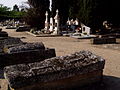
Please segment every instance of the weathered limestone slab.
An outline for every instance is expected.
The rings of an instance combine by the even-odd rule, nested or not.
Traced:
[[[102,38],[93,38],[92,41],[93,44],[111,44],[116,43],[116,38],[112,37],[106,37]]]
[[[10,45],[13,46],[17,44],[18,45],[19,44],[23,44],[23,43],[20,39],[20,38],[6,37],[8,38],[0,38],[0,46],[1,52],[4,52],[3,48],[4,50],[4,46],[5,47]]]
[[[29,63],[41,61],[46,59],[51,58],[56,56],[55,51],[55,49],[51,49],[48,48],[44,49],[40,49],[30,50],[18,52],[6,53],[4,53],[0,54],[0,67],[4,67],[9,65],[20,64],[25,63]]]
[[[47,90],[66,89],[75,87],[80,86],[86,85],[92,83],[98,82],[100,81],[102,76],[102,72],[104,68],[105,60],[98,56],[88,51],[81,51],[73,54],[64,56],[56,57],[44,60],[44,61],[32,63],[27,64],[23,64],[8,66],[4,68],[4,75],[10,86],[12,90]]]
[[[13,45],[5,47],[4,48],[5,52],[8,53],[12,53],[26,51],[39,49],[43,49],[44,51],[45,47],[44,45],[41,41],[40,43],[28,43],[20,45],[15,45],[11,46]]]
[[[42,42],[36,43],[26,43],[22,42],[19,38],[15,38],[9,37],[11,38],[1,39],[0,43],[1,47],[0,51],[1,49],[0,58],[0,67],[4,67],[8,65],[20,64],[25,63],[30,63],[34,62],[41,61],[48,58],[54,57],[56,56],[55,51],[55,49],[53,49],[45,48],[44,44]]]

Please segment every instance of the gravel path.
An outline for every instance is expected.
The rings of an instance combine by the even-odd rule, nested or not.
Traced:
[[[17,37],[21,38],[22,41],[27,42],[42,42],[44,43],[46,47],[55,48],[57,56],[65,55],[68,54],[83,50],[88,50],[98,55],[104,57],[102,58],[106,59],[106,62],[104,72],[104,83],[103,88],[99,89],[102,90],[120,90],[120,52],[119,50],[107,49],[102,48],[98,48],[95,46],[91,44],[90,39],[86,40],[76,39],[68,37],[35,37],[30,35],[25,32],[15,32],[15,30],[9,29],[4,29],[5,32],[6,30],[9,34],[10,35],[8,36]],[[3,85],[4,81],[4,79],[0,81],[0,85]],[[5,87],[4,89],[0,89],[1,90],[6,90]]]

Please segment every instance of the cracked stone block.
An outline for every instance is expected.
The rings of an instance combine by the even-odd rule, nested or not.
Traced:
[[[22,42],[19,38],[15,38],[9,37],[11,38],[3,39],[1,41],[1,47],[0,51],[1,49],[0,58],[0,67],[4,67],[8,65],[20,64],[25,63],[29,63],[36,62],[44,60],[48,58],[54,57],[56,56],[55,49],[45,48],[44,44],[42,42],[36,43],[26,43]]]
[[[111,44],[116,43],[116,38],[112,37],[106,37],[102,38],[96,38],[92,39],[91,43],[92,42],[94,44]]]
[[[4,47],[10,46],[11,45],[12,46],[17,44],[18,45],[19,44],[20,45],[24,43],[19,39],[21,38],[8,37],[6,38],[0,38],[0,49],[2,49],[2,53],[4,53]]]
[[[56,56],[55,51],[55,49],[54,49],[46,48],[48,49],[43,49],[29,50],[20,52],[8,53],[4,53],[0,54],[0,67],[5,67],[5,66],[17,64],[28,63],[36,62],[45,60],[46,59],[51,58]]]
[[[6,53],[11,53],[20,52],[32,50],[41,49],[45,49],[45,47],[43,43],[41,42],[39,43],[31,43],[21,44],[20,46],[20,44],[6,47],[4,48]]]
[[[76,53],[64,56],[55,57],[47,59],[46,59],[43,61],[33,63],[25,64],[20,64],[16,65],[8,66],[4,68],[4,76],[8,83],[11,89],[12,90],[60,90],[68,90],[68,89],[80,86],[82,86],[98,82],[100,82],[102,77],[104,67],[105,63],[105,60],[99,56],[98,56],[94,54],[89,51],[79,51],[81,52],[76,52]]]

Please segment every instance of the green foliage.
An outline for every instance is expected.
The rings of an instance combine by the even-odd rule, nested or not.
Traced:
[[[44,26],[45,14],[43,13],[39,13],[41,12],[37,9],[35,8],[32,8],[28,9],[28,11],[25,16],[24,19],[28,25],[29,25],[34,28],[37,27],[39,29],[43,28]]]
[[[11,11],[9,15],[9,17],[16,18],[22,18],[25,14],[25,12],[12,11]]]
[[[45,12],[49,10],[49,0],[28,0],[28,4],[29,3],[31,7],[32,8],[28,9],[28,11],[25,17],[25,20],[27,23],[28,24],[32,27],[37,27],[37,29],[41,29],[44,28],[45,16]]]
[[[15,4],[13,7],[13,11],[19,11],[19,9],[17,5]]]
[[[66,24],[65,23],[68,17],[71,19],[79,18],[80,22],[84,23],[84,24],[89,26],[93,28],[100,28],[102,24],[103,21],[108,20],[112,22],[116,22],[119,23],[120,17],[120,13],[118,13],[118,11],[120,8],[119,2],[118,1],[110,0],[53,0],[53,15],[55,15],[55,10],[58,9],[59,9],[60,12],[59,13],[61,21],[61,23],[62,23]]]
[[[4,19],[15,18],[22,18],[24,16],[25,12],[11,11],[9,10],[11,9],[5,6],[1,5],[0,8],[0,19]]]
[[[59,10],[60,22],[61,24],[65,24],[67,19],[68,19],[69,14],[69,10],[71,3],[72,0],[52,0],[52,16],[55,16],[57,8]]]

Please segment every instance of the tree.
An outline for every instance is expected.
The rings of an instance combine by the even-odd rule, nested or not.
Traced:
[[[17,19],[15,18],[19,19],[23,17],[24,16],[24,12],[13,11],[9,10],[11,9],[6,6],[0,5],[0,20],[11,19]]]
[[[55,15],[55,10],[58,9],[59,9],[60,12],[59,13],[61,19],[61,23],[64,23],[65,25],[65,21],[66,21],[68,17],[75,19],[75,18],[79,18],[80,21],[86,25],[96,29],[96,28],[100,28],[102,26],[102,22],[106,20],[112,21],[114,23],[119,23],[120,17],[119,18],[120,14],[119,15],[118,11],[120,8],[119,2],[118,1],[110,0],[103,0],[105,1],[101,0],[53,0],[53,15]]]
[[[49,0],[28,0],[29,6],[30,4],[30,10],[29,8],[25,18],[26,22],[30,25],[32,26],[30,27],[38,27],[36,28],[40,29],[44,28],[45,14],[45,12],[49,10]]]
[[[19,11],[19,9],[17,5],[15,4],[13,7],[13,11]]]
[[[60,22],[60,23],[64,25],[66,22],[68,18],[69,14],[69,8],[71,4],[71,1],[73,0],[52,0],[52,16],[56,16],[55,15],[57,8],[59,10]]]

